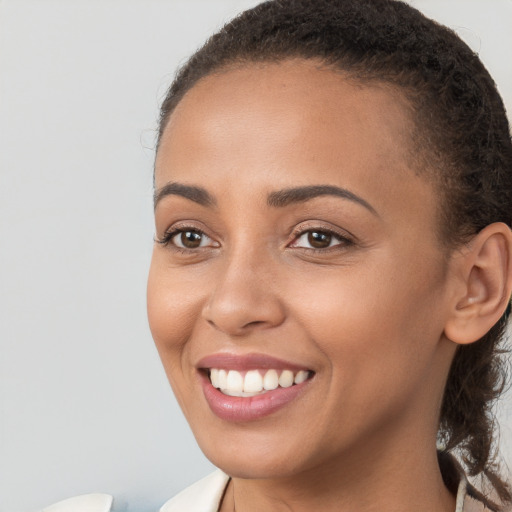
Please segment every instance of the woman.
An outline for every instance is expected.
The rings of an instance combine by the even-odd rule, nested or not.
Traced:
[[[495,467],[491,405],[502,389],[501,343],[512,287],[512,143],[502,102],[483,64],[453,32],[427,19],[410,6],[390,0],[283,0],[266,2],[238,16],[213,37],[182,67],[163,102],[155,167],[156,238],[148,285],[148,311],[151,330],[171,385],[200,446],[208,458],[221,470],[170,501],[161,510],[248,511],[276,510],[461,512],[508,509],[511,499],[509,486]],[[468,483],[467,476],[486,477],[480,489]]]

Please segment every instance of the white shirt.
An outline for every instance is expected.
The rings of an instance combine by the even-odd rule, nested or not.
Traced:
[[[229,476],[217,469],[215,472],[196,482],[181,492],[162,506],[159,512],[218,512],[224,494],[229,481]],[[110,512],[113,501],[113,497],[102,494],[91,494],[68,499],[45,508],[40,512]],[[482,512],[489,511],[480,500],[472,498],[468,492],[470,488],[466,477],[461,471],[456,500],[456,512]]]
[[[181,492],[162,506],[159,512],[218,512],[222,498],[230,478],[218,469],[217,471],[196,482]],[[455,512],[489,512],[480,501],[472,498],[468,493],[468,483],[465,476],[462,474],[458,488]]]

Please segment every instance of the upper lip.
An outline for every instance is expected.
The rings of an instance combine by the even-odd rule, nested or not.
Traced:
[[[288,361],[264,354],[256,353],[245,354],[223,353],[218,353],[204,357],[197,362],[196,367],[199,369],[215,368],[231,370],[245,371],[259,369],[270,369],[283,370],[285,369],[294,371],[307,370],[311,369],[303,365]]]

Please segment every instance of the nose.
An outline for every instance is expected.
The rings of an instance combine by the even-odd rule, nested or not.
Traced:
[[[285,321],[285,310],[284,305],[276,290],[275,281],[273,277],[274,271],[263,263],[263,258],[252,257],[247,254],[224,262],[223,268],[211,276],[214,281],[209,297],[203,308],[202,314],[205,320],[216,329],[231,336],[244,336],[257,329],[264,329],[278,326]]]

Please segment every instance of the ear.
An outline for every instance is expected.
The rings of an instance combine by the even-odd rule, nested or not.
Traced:
[[[453,299],[451,303],[451,310],[447,319],[444,332],[447,338],[458,344],[468,344],[476,341],[486,334],[497,322],[506,310],[512,291],[512,231],[505,223],[493,223],[479,232],[453,261],[455,278]]]

